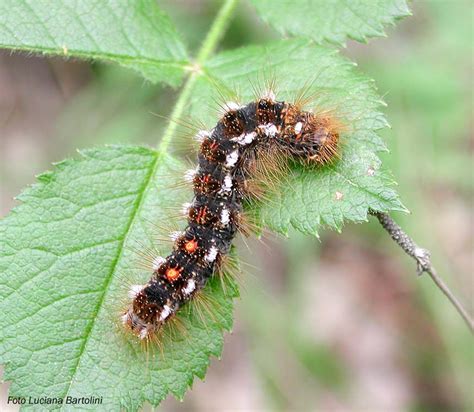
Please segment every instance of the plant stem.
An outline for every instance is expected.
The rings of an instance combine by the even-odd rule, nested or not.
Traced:
[[[219,41],[222,37],[229,23],[235,8],[239,0],[226,0],[226,1],[220,10],[209,31],[197,55],[196,61],[198,65],[203,65],[215,49]]]
[[[190,96],[193,89],[198,76],[197,72],[192,72],[188,78],[181,92],[170,116],[170,120],[167,127],[164,132],[163,136],[158,146],[158,151],[161,153],[166,153],[172,138],[176,131],[178,125],[177,120],[182,116],[187,102]]]
[[[226,0],[219,12],[206,36],[200,49],[197,54],[196,63],[188,77],[170,116],[170,121],[159,144],[158,150],[164,154],[167,150],[178,125],[176,120],[182,117],[187,103],[197,80],[202,73],[201,68],[214,51],[219,41],[222,37],[232,17],[233,12],[239,0]]]
[[[472,333],[474,333],[474,321],[461,303],[450,290],[448,286],[444,283],[431,263],[429,251],[418,246],[401,228],[387,213],[371,211],[370,213],[376,217],[382,226],[390,235],[395,242],[410,256],[416,260],[417,264],[417,273],[420,275],[425,272],[429,275],[437,286],[445,295],[453,305],[466,323]]]

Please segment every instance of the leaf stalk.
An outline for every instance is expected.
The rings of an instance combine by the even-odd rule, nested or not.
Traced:
[[[213,23],[204,40],[200,49],[197,54],[196,64],[199,68],[203,66],[215,50],[219,42],[224,34],[233,15],[238,0],[226,0],[218,13],[216,18]],[[183,87],[170,116],[170,121],[158,146],[158,150],[162,153],[166,152],[178,125],[176,120],[181,118],[185,110],[188,101],[194,88],[196,81],[203,72],[200,70],[192,70],[189,75]]]

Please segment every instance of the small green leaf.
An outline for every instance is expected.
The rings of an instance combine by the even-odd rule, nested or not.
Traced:
[[[181,399],[196,375],[203,378],[211,355],[219,356],[222,349],[224,329],[229,330],[232,325],[232,293],[224,296],[218,280],[214,279],[206,288],[216,303],[214,316],[209,318],[205,328],[195,313],[188,314],[184,308],[179,315],[186,331],[185,335],[165,338],[163,358],[158,349],[148,357],[135,338],[124,333],[118,321],[120,312],[128,302],[127,291],[129,283],[145,283],[151,271],[138,270],[139,257],[134,250],[153,244],[151,222],[168,222],[167,207],[190,197],[191,193],[169,189],[171,178],[180,166],[170,157],[145,148],[116,146],[82,152],[80,158],[59,163],[54,171],[41,175],[40,182],[19,195],[21,202],[0,224],[0,363],[5,364],[5,380],[12,381],[10,396],[64,398],[68,396],[75,397],[102,396],[104,410],[135,410],[146,400],[156,405],[170,393]],[[63,405],[63,410],[73,410],[71,405]],[[95,410],[94,406],[81,405]]]
[[[261,211],[261,217],[264,224],[277,231],[286,233],[290,224],[302,232],[316,234],[320,226],[324,225],[340,230],[344,220],[359,221],[366,220],[369,208],[381,211],[406,210],[391,187],[394,183],[382,168],[375,152],[387,149],[377,133],[379,129],[386,127],[387,123],[379,108],[382,103],[371,81],[354,70],[353,64],[339,55],[334,49],[322,47],[303,39],[281,40],[266,46],[247,47],[220,54],[209,61],[205,68],[206,75],[199,79],[191,104],[190,111],[193,118],[202,120],[212,128],[216,121],[216,115],[201,103],[223,100],[221,96],[236,90],[243,104],[255,98],[252,86],[261,84],[266,74],[276,79],[277,99],[292,101],[301,89],[305,89],[308,96],[314,96],[314,110],[332,110],[344,123],[348,131],[342,135],[341,159],[330,165],[316,169],[298,169],[288,178],[269,204],[265,205]]]
[[[393,24],[398,19],[410,15],[410,11],[405,0],[307,0],[303,2],[296,2],[285,0],[251,0],[262,19],[284,35],[307,36],[319,43],[326,41],[343,45],[348,38],[362,42],[366,42],[368,38],[385,36],[384,25]]]
[[[180,84],[184,74],[184,68],[187,64],[187,53],[176,31],[168,17],[159,9],[155,0],[103,0],[99,1],[87,0],[76,1],[72,0],[4,0],[0,4],[0,48],[59,55],[66,57],[75,57],[111,61],[136,70],[149,80],[155,82],[162,81],[176,87]]]

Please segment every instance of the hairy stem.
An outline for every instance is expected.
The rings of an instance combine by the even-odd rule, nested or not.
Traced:
[[[474,322],[470,315],[453,293],[451,292],[449,288],[439,276],[436,270],[431,263],[429,251],[418,246],[402,229],[387,213],[372,211],[370,213],[376,217],[382,226],[390,235],[395,242],[410,256],[417,261],[417,273],[420,275],[425,272],[429,275],[437,286],[445,295],[453,305],[466,323],[472,333],[474,333]]]
[[[182,117],[187,103],[197,80],[202,74],[202,66],[213,53],[224,33],[231,19],[238,0],[226,0],[220,10],[205,38],[201,47],[197,54],[196,63],[191,69],[189,75],[170,116],[170,121],[159,144],[158,149],[161,152],[166,152],[178,125],[176,120]]]

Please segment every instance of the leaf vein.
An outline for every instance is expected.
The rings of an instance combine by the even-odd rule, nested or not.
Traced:
[[[79,368],[81,359],[87,345],[92,334],[96,319],[98,318],[109,287],[113,278],[117,266],[122,256],[125,242],[134,224],[135,220],[139,214],[145,198],[145,195],[156,172],[161,155],[157,154],[155,160],[150,168],[150,172],[145,180],[141,190],[140,195],[137,199],[137,206],[132,214],[129,222],[125,229],[123,238],[118,248],[118,252],[115,260],[113,263],[105,284],[103,292],[98,302],[94,311],[96,315],[92,320],[89,327],[86,329],[84,342],[79,351],[78,360],[71,375],[68,386],[65,391],[64,398],[67,397],[73,385],[77,372]]]

